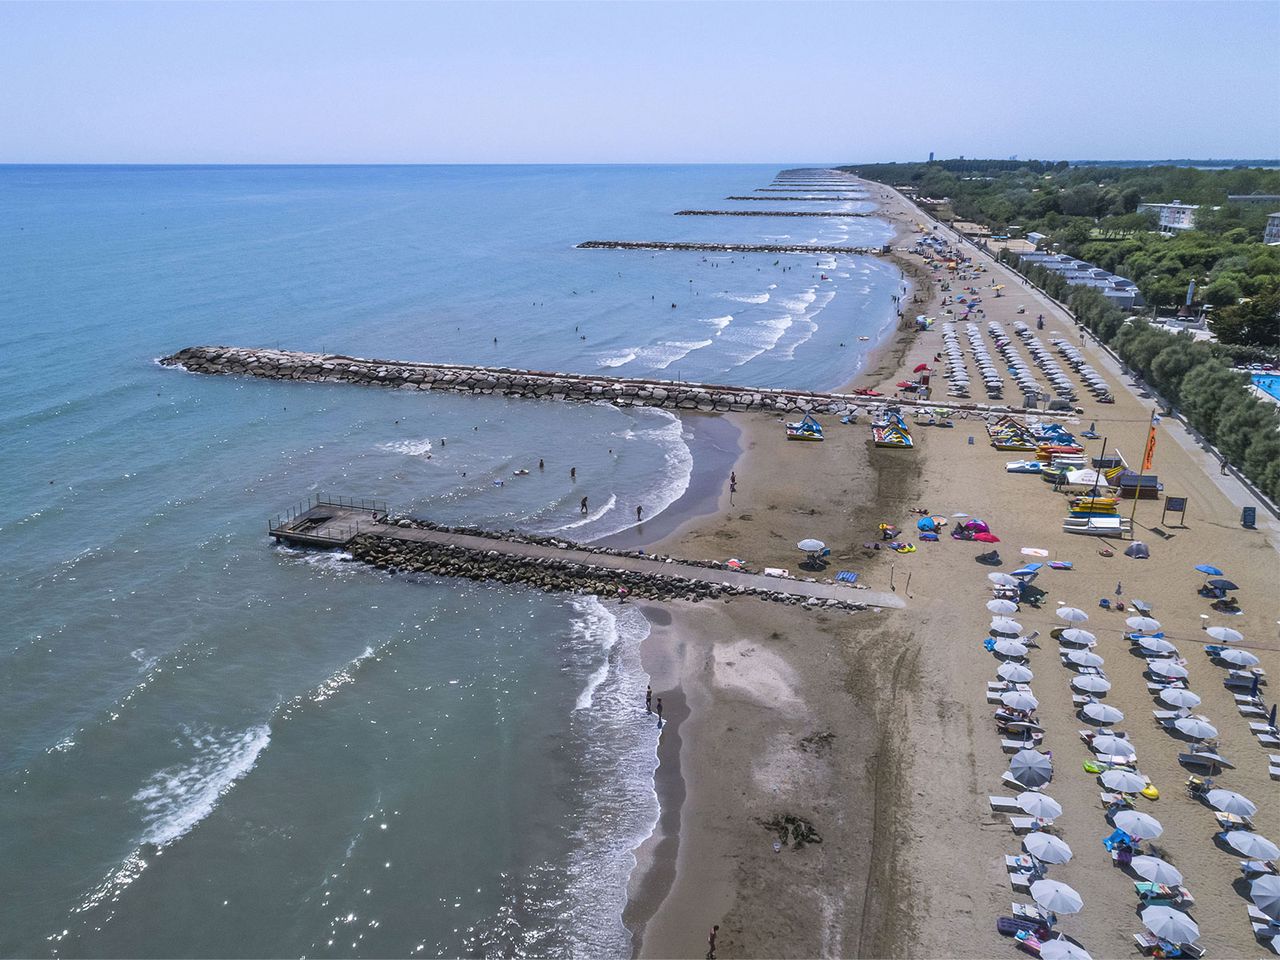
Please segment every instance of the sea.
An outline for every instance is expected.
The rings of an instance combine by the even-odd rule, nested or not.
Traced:
[[[35,956],[629,956],[632,942],[621,920],[635,849],[654,828],[657,727],[643,711],[645,618],[633,606],[499,585],[387,576],[336,554],[285,549],[267,537],[268,518],[315,494],[380,498],[394,510],[445,522],[599,539],[628,530],[637,504],[652,518],[679,507],[699,453],[686,426],[668,411],[208,377],[159,366],[155,359],[190,344],[230,344],[765,386],[833,387],[849,380],[893,323],[899,271],[875,257],[574,249],[584,239],[881,245],[891,228],[877,218],[673,217],[676,209],[811,209],[873,213],[871,202],[726,201],[769,184],[778,166],[0,167],[0,611],[0,954]]]

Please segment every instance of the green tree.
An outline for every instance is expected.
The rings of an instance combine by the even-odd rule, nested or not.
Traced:
[[[1211,328],[1219,339],[1227,343],[1253,345],[1272,350],[1280,350],[1280,287],[1243,303],[1223,307],[1213,313]]]

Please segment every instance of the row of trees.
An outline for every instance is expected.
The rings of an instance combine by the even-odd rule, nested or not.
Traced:
[[[1280,415],[1274,405],[1258,400],[1248,389],[1248,376],[1232,370],[1207,343],[1194,341],[1189,335],[1171,333],[1128,318],[1094,288],[1069,288],[1068,303],[1079,321],[1110,345],[1120,358],[1143,377],[1166,401],[1179,409],[1191,425],[1273,501],[1280,502]]]
[[[952,215],[1003,230],[1012,224],[1045,234],[1060,250],[1135,280],[1147,303],[1156,308],[1171,308],[1183,304],[1190,282],[1197,283],[1196,303],[1212,307],[1211,324],[1219,341],[1237,347],[1241,360],[1280,356],[1280,321],[1275,306],[1280,285],[1280,249],[1260,242],[1270,206],[1226,202],[1229,194],[1280,193],[1280,169],[1252,168],[1206,170],[1184,167],[1067,166],[1063,163],[970,160],[927,163],[865,165],[847,168],[882,182],[913,185],[923,194],[948,197]],[[1195,229],[1169,237],[1157,233],[1154,213],[1136,211],[1140,203],[1172,200],[1199,203]]]

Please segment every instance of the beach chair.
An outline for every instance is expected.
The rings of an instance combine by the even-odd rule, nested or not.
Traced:
[[[1028,791],[1037,792],[1044,792],[1038,787],[1029,787],[1023,784],[1013,777],[1010,772],[1006,771],[1001,775],[1001,782],[1007,786],[1020,792]]]
[[[1265,706],[1260,698],[1244,694],[1233,694],[1233,698],[1238,705],[1247,705],[1261,707]]]
[[[1270,862],[1257,860],[1241,860],[1239,863],[1240,869],[1246,878],[1252,878],[1258,876],[1275,874],[1278,872],[1276,866]]]
[[[1014,753],[1028,749],[1036,749],[1039,745],[1040,741],[1030,739],[1020,740],[1001,738],[1001,744],[1002,750],[1006,753]]]
[[[1015,917],[1037,923],[1042,923],[1048,919],[1035,904],[1014,903],[1011,904],[1011,910]]]
[[[1280,921],[1272,921],[1266,914],[1253,904],[1247,904],[1247,912],[1251,921],[1265,923],[1275,923],[1280,924]]]
[[[1280,754],[1270,754],[1268,759],[1269,761],[1269,774],[1271,779],[1276,780],[1280,780]]]
[[[1153,953],[1160,945],[1160,941],[1152,935],[1145,933],[1135,933],[1133,937],[1139,951],[1145,955]]]
[[[1256,937],[1274,953],[1280,956],[1280,926],[1263,924],[1258,922],[1252,922],[1251,925]]]
[[[990,806],[993,811],[1004,813],[1016,813],[1023,812],[1021,807],[1013,797],[989,796],[988,798]]]
[[[1153,716],[1158,723],[1166,726],[1180,716],[1179,711],[1175,710],[1152,710]]]
[[[1214,816],[1221,829],[1225,831],[1241,829],[1251,831],[1255,828],[1250,818],[1220,811],[1214,811]]]
[[[1257,736],[1261,745],[1268,748],[1275,747],[1280,747],[1280,737],[1274,735],[1258,733]]]
[[[1267,733],[1275,735],[1278,729],[1267,722],[1249,722],[1249,729],[1256,734],[1261,733]]]
[[[1238,704],[1238,708],[1240,715],[1247,718],[1254,717],[1267,717],[1267,711],[1260,707],[1243,704]]]
[[[1016,833],[1025,833],[1034,832],[1043,829],[1052,825],[1052,821],[1040,818],[1021,816],[1010,816],[1009,819],[1012,830]]]

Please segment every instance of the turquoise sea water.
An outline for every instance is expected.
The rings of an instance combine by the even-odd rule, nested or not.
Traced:
[[[374,496],[434,519],[602,537],[624,528],[640,502],[652,518],[687,486],[693,457],[680,421],[665,412],[205,378],[157,367],[154,358],[191,343],[224,343],[773,385],[834,385],[851,377],[867,344],[889,325],[897,271],[870,258],[575,251],[583,238],[880,244],[890,233],[879,219],[673,218],[676,208],[731,209],[724,197],[768,184],[774,167],[0,168],[0,443],[1,606],[8,620],[0,657],[0,953],[43,955],[624,955],[630,947],[619,917],[633,847],[652,829],[655,732],[640,707],[642,618],[622,607],[504,587],[389,578],[331,556],[279,549],[265,535],[266,517],[313,492]]]

